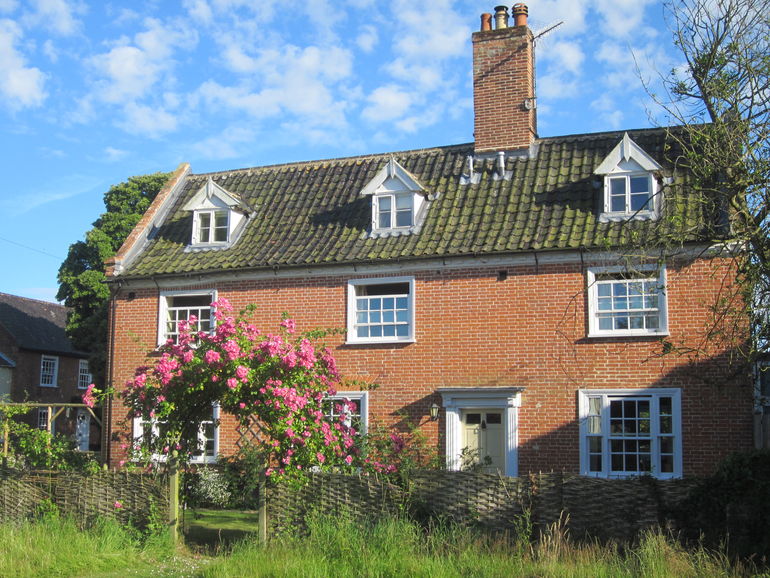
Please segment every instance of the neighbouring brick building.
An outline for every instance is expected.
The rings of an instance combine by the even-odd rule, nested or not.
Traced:
[[[301,329],[341,327],[348,331],[330,342],[344,376],[378,384],[377,389],[340,393],[356,402],[362,422],[399,426],[415,422],[455,469],[467,449],[507,475],[558,469],[598,476],[652,475],[667,478],[709,472],[727,453],[752,447],[753,386],[747,368],[729,363],[731,347],[705,337],[719,296],[730,288],[734,272],[725,234],[688,185],[688,175],[674,164],[678,145],[665,128],[537,138],[532,34],[526,24],[526,6],[513,7],[515,26],[507,26],[507,11],[482,16],[482,30],[473,35],[474,58],[475,142],[464,145],[198,174],[181,165],[108,267],[113,298],[110,380],[118,389],[176,329],[176,322],[192,314],[209,320],[213,298],[226,297],[237,310],[254,302],[256,324],[273,329],[285,310]],[[217,414],[201,432],[208,445],[202,460],[235,451],[238,436],[231,417]],[[111,433],[139,433],[141,424],[126,422],[126,409],[116,401],[111,409]],[[109,445],[113,465],[126,456],[117,441]],[[436,421],[429,418],[433,404],[439,409]]]
[[[56,415],[63,406],[56,404],[82,404],[81,397],[92,380],[88,364],[88,353],[75,349],[66,335],[65,330],[68,311],[63,305],[0,293],[0,402],[26,402],[51,405],[33,408],[25,417],[29,424],[45,429],[50,427],[53,432],[71,436],[76,440],[78,448],[84,451],[100,449],[100,428],[87,409],[73,407]]]

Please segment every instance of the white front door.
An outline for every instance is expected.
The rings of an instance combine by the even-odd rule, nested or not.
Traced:
[[[504,435],[502,410],[489,409],[470,409],[462,411],[463,437],[464,451],[467,462],[463,465],[467,467],[478,466],[483,472],[490,473],[505,472],[505,459],[503,435]]]
[[[76,417],[76,432],[75,430],[76,445],[79,451],[89,451],[90,435],[90,415],[88,411],[84,409],[78,409]]]

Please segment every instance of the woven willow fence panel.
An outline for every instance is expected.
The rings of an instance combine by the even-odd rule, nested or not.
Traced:
[[[20,521],[31,518],[36,514],[39,505],[49,497],[49,493],[37,486],[21,480],[17,473],[4,469],[0,469],[0,522]]]
[[[287,530],[307,532],[306,517],[315,513],[350,516],[354,519],[376,519],[384,514],[407,511],[421,519],[431,518],[444,519],[497,531],[515,531],[518,516],[527,511],[536,527],[541,529],[565,519],[573,537],[589,536],[605,539],[628,540],[647,528],[665,524],[670,511],[685,498],[697,479],[663,481],[651,479],[607,480],[560,473],[534,474],[519,478],[467,472],[425,471],[413,473],[406,490],[376,479],[330,474],[314,474],[311,484],[297,491],[283,486],[269,489],[267,497],[269,534],[274,537]]]
[[[451,520],[462,523],[470,523],[492,529],[510,529],[515,518],[523,513],[525,507],[529,505],[526,481],[519,478],[502,477],[498,475],[466,472],[424,471],[415,474],[410,481],[410,510],[418,517],[428,516]]]
[[[127,472],[104,472],[92,475],[62,472],[19,472],[11,470],[0,470],[0,520],[6,521],[27,519],[34,516],[40,503],[47,499],[56,505],[60,513],[72,517],[85,527],[100,517],[112,517],[141,526],[152,516],[165,520],[168,516],[168,483],[167,478]]]
[[[114,517],[122,521],[130,521],[135,525],[141,526],[146,524],[151,515],[163,520],[168,519],[168,479],[164,476],[154,476],[124,472],[106,472],[95,475],[61,474],[56,487],[54,500],[62,514],[71,516],[84,525],[88,525],[100,517]]]
[[[307,533],[307,518],[316,514],[338,516],[347,516],[357,520],[376,518],[385,514],[396,514],[404,502],[403,491],[398,487],[372,477],[316,473],[311,475],[311,483],[298,490],[282,486],[268,488],[267,495],[268,530],[271,537],[277,536],[287,531],[297,532],[301,534]]]

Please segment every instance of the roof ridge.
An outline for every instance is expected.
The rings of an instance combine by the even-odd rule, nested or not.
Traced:
[[[285,168],[289,168],[309,166],[327,163],[338,163],[342,161],[370,160],[380,158],[387,158],[397,155],[409,155],[424,154],[436,151],[448,151],[454,149],[460,149],[473,147],[473,142],[459,144],[438,146],[379,153],[326,158],[301,161],[294,161],[283,163],[276,163],[265,165],[258,165],[229,170],[190,174],[188,178],[196,178],[212,176],[216,175],[220,176],[232,174],[239,174],[251,171],[260,171],[266,169]]]
[[[40,299],[27,297],[13,294],[2,292],[0,292],[0,297],[4,296],[13,298],[14,299],[22,299],[28,301],[32,301],[37,302],[42,304],[51,305],[65,309],[68,307],[57,302],[53,302]]]

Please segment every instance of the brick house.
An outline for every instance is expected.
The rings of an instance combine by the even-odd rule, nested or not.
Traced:
[[[56,415],[63,406],[57,404],[80,404],[82,395],[92,380],[88,364],[88,353],[75,349],[65,333],[68,310],[62,305],[0,293],[0,398],[12,402],[26,402],[49,405],[33,408],[26,416],[26,421],[31,425],[45,429],[50,427],[52,432],[73,436],[82,451],[98,450],[100,442],[100,427],[85,408],[71,408]]]
[[[362,423],[397,427],[416,423],[454,469],[469,451],[508,476],[556,469],[604,477],[649,474],[663,478],[707,473],[728,453],[752,447],[753,390],[747,372],[728,364],[730,349],[716,344],[698,360],[666,351],[701,344],[714,302],[735,277],[731,260],[714,240],[710,219],[689,187],[687,174],[673,164],[678,149],[665,128],[537,138],[532,34],[526,24],[527,8],[517,3],[512,27],[505,9],[482,17],[482,30],[473,34],[475,142],[470,144],[198,174],[181,164],[108,267],[112,298],[110,381],[119,388],[175,330],[177,321],[193,314],[207,321],[212,299],[225,296],[237,310],[254,302],[256,325],[272,330],[286,310],[300,328],[341,327],[348,331],[330,343],[344,376],[378,384],[374,390],[339,392],[356,403]],[[214,411],[201,433],[204,461],[235,451],[238,438],[232,417]],[[113,401],[109,433],[141,433],[143,424],[126,420],[126,408]],[[110,442],[111,464],[126,457],[118,442]],[[674,235],[680,242],[675,251],[660,241]]]

